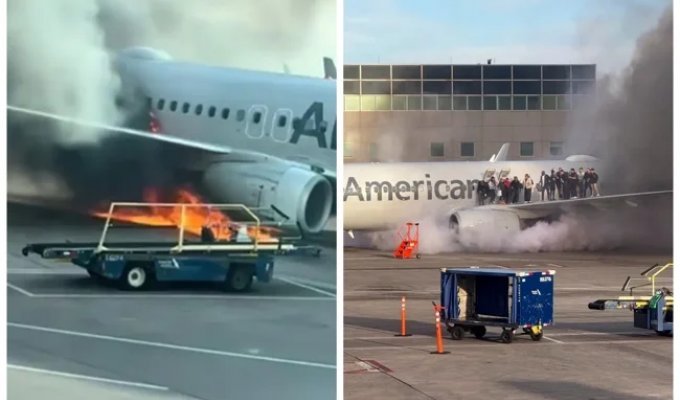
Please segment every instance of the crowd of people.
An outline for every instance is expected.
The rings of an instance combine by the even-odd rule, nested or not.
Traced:
[[[579,168],[578,173],[573,167],[567,172],[560,167],[556,172],[553,168],[548,175],[544,170],[536,183],[532,179],[529,174],[525,174],[524,178],[521,182],[516,175],[511,181],[508,177],[499,178],[498,183],[494,177],[480,181],[477,185],[477,199],[479,205],[500,203],[504,204],[519,203],[521,198],[526,202],[532,202],[532,193],[534,189],[541,194],[541,201],[550,200],[561,200],[600,196],[598,183],[599,177],[594,168]]]

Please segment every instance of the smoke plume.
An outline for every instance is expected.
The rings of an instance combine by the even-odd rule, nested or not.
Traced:
[[[265,0],[256,2],[213,0],[148,0],[138,1],[114,0],[10,0],[8,6],[8,104],[113,125],[125,124],[129,117],[119,107],[116,100],[122,89],[121,79],[113,65],[117,51],[132,46],[152,47],[168,53],[173,59],[205,64],[282,72],[285,63],[294,74],[323,76],[322,57],[335,55],[335,2],[331,0]],[[178,185],[174,156],[156,145],[99,131],[8,113],[8,188],[10,196],[39,196],[60,199],[71,197],[82,206],[105,200],[137,200],[147,186],[164,187]]]

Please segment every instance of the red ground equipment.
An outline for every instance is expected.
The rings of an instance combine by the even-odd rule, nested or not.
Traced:
[[[414,223],[408,222],[406,225],[406,232],[405,237],[402,233],[403,229],[399,229],[397,233],[400,238],[400,243],[394,251],[394,257],[402,259],[410,259],[414,257],[420,258],[420,254],[418,253],[419,243],[419,223]]]

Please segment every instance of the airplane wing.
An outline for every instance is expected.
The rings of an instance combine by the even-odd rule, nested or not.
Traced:
[[[595,197],[549,201],[543,201],[528,203],[523,203],[504,205],[486,205],[473,208],[479,210],[502,210],[504,211],[511,210],[517,214],[520,219],[525,219],[542,218],[551,215],[555,215],[567,212],[583,212],[589,210],[602,210],[611,209],[617,207],[630,207],[635,208],[647,202],[658,199],[671,198],[673,190],[663,190],[659,191],[641,192],[636,193],[611,195]]]
[[[67,117],[45,112],[8,105],[7,106],[9,111],[15,112],[26,115],[45,118],[59,122],[68,123],[84,127],[146,139],[164,143],[176,147],[204,152],[214,156],[221,156],[221,160],[233,162],[279,162],[297,166],[306,169],[310,169],[324,176],[334,183],[336,179],[336,173],[333,171],[327,171],[318,167],[257,152],[239,149],[192,140],[169,135],[158,134],[132,129],[107,125],[75,118]]]
[[[275,195],[276,199],[257,200],[258,206],[271,203],[272,211],[267,209],[273,218],[284,216],[286,220],[302,222],[301,229],[315,234],[323,228],[328,217],[334,201],[333,191],[336,179],[335,171],[327,171],[317,166],[277,157],[262,153],[186,139],[163,134],[158,134],[132,129],[124,128],[8,105],[8,111],[28,116],[45,118],[54,121],[107,132],[114,134],[125,135],[164,144],[193,154],[197,160],[204,160],[200,164],[211,163],[219,168],[211,175],[217,189],[222,188],[224,182],[233,182],[239,179],[227,178],[226,174],[254,175],[249,171],[260,170],[262,174],[256,179],[265,179],[268,185],[284,185],[282,190]],[[324,201],[306,202],[311,194],[306,192],[311,185],[327,194]],[[232,190],[227,196],[239,199],[245,195],[246,200],[253,200],[248,197],[251,190]],[[268,174],[272,171],[279,172],[274,179]],[[306,204],[306,208],[298,207],[299,204]],[[303,180],[309,184],[305,186],[301,184]],[[236,200],[238,204],[247,201]],[[248,187],[248,183],[242,183]]]
[[[500,151],[496,154],[492,155],[492,156],[489,161],[491,162],[506,161],[507,156],[510,144],[511,143],[504,143],[499,150]]]

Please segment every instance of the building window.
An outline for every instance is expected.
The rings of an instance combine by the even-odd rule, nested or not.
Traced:
[[[171,101],[170,106],[170,110],[174,112],[175,111],[176,111],[178,104],[178,102],[176,101]]]
[[[532,142],[521,142],[520,145],[520,156],[525,157],[532,157],[534,154],[534,143]]]
[[[557,108],[556,97],[557,96],[543,96],[543,110],[554,110]]]
[[[392,94],[421,94],[422,89],[421,88],[421,81],[392,81]]]
[[[570,65],[544,65],[543,68],[543,79],[570,79]]]
[[[356,95],[360,94],[360,88],[361,90],[360,82],[358,81],[344,81],[343,85],[344,89],[344,94],[356,94]]]
[[[513,90],[514,94],[541,94],[541,81],[513,81]]]
[[[524,65],[514,65],[513,68],[513,79],[541,79],[541,66],[535,65],[536,66]]]
[[[215,116],[216,112],[216,107],[214,106],[210,106],[208,110],[208,116],[211,118]]]
[[[549,151],[550,151],[550,155],[555,156],[559,156],[563,154],[563,143],[561,142],[550,142],[550,146]]]
[[[570,81],[543,81],[543,94],[553,95],[562,94],[568,94],[570,91]]]
[[[408,110],[421,110],[422,108],[421,100],[421,96],[408,96]]]
[[[483,73],[484,79],[511,79],[511,66],[503,65],[483,65]]]
[[[390,94],[390,81],[363,81],[361,84],[361,88],[362,94],[372,94],[376,95],[385,94]]]
[[[362,95],[361,98],[361,111],[385,111],[391,109],[390,99],[390,95]]]
[[[230,112],[229,108],[223,108],[221,113],[222,119],[228,119]]]
[[[482,81],[453,81],[453,94],[482,94]]]
[[[442,94],[444,95],[451,94],[451,81],[423,81],[423,93],[428,94]]]
[[[498,109],[501,110],[511,110],[511,97],[509,96],[498,96]]]
[[[474,157],[475,153],[474,142],[461,142],[461,148],[460,146],[461,152],[461,156],[464,157]]]
[[[360,111],[360,96],[356,95],[345,95],[344,97],[345,111]]]
[[[572,79],[595,79],[596,73],[595,69],[595,65],[574,65],[571,67],[572,71]]]
[[[497,103],[496,96],[484,96],[484,110],[496,110],[497,108]]]
[[[432,142],[431,145],[430,154],[431,152],[431,157],[443,157],[444,155],[444,143],[438,142]]]
[[[238,109],[236,118],[239,123],[245,119],[245,110],[239,110]]]
[[[453,79],[481,79],[481,66],[477,66],[463,65],[459,66],[453,65]]]
[[[424,96],[423,99],[423,110],[437,110],[437,97],[435,96]]]
[[[195,108],[195,113],[196,115],[200,115],[202,114],[203,106],[199,104]]]
[[[514,96],[513,99],[513,110],[526,110],[527,108],[527,100],[526,96]]]
[[[370,161],[375,162],[379,161],[378,158],[378,147],[377,143],[370,143],[369,146],[369,157]]]
[[[452,107],[451,97],[449,96],[438,96],[438,110],[443,110],[450,111]]]
[[[527,99],[527,106],[528,110],[539,110],[541,109],[540,105],[541,103],[540,99],[541,100],[540,96],[528,96]]]
[[[393,96],[392,99],[392,110],[406,110],[407,108],[407,96]]]
[[[352,146],[351,142],[347,141],[344,141],[344,147],[343,145],[344,150],[343,155],[345,157],[352,157]]]
[[[566,110],[570,109],[570,99],[568,95],[564,96],[557,96],[557,109],[562,110]]]
[[[486,81],[485,79],[483,89],[485,94],[511,94],[512,92],[511,81]]]
[[[392,79],[404,79],[421,80],[421,75],[420,66],[404,65],[399,66],[392,66]]]
[[[359,73],[359,66],[357,65],[345,65],[343,69],[344,70],[343,77],[345,79],[358,79],[360,78]]]
[[[467,97],[463,96],[454,96],[453,99],[453,109],[455,110],[459,110],[463,111],[467,110]]]
[[[384,65],[361,65],[361,79],[390,79],[390,66]]]
[[[451,80],[451,65],[423,65],[423,79],[436,79]]]
[[[482,97],[480,96],[469,96],[468,99],[468,110],[481,110],[482,101]]]
[[[159,99],[157,103],[157,109],[159,110],[163,110],[165,102],[165,100],[163,99]]]

